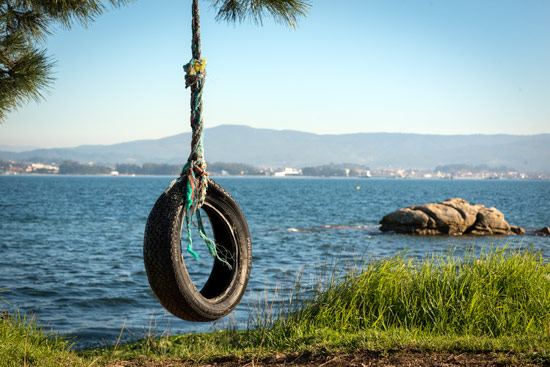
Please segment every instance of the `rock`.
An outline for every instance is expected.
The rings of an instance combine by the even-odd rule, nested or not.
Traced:
[[[550,227],[545,227],[535,231],[535,235],[540,236],[550,236]]]
[[[477,216],[478,211],[484,206],[482,205],[474,204],[470,204],[466,201],[460,198],[453,198],[442,202],[442,204],[450,206],[454,208],[459,211],[464,220],[464,224],[468,229],[476,222]]]
[[[476,220],[471,231],[469,231],[473,234],[506,234],[511,233],[510,225],[504,220],[504,215],[500,211],[495,208],[486,208],[484,207],[479,209]]]
[[[526,233],[524,229],[524,228],[517,226],[510,226],[510,230],[515,234],[520,235],[524,235]]]
[[[407,208],[403,208],[388,214],[382,218],[380,230],[384,232],[389,231],[394,231],[398,233],[431,235],[432,234],[460,235],[464,234],[485,235],[525,234],[524,228],[509,225],[504,219],[504,215],[495,208],[488,208],[483,205],[471,204],[460,198],[453,198],[442,202],[411,206]]]
[[[437,229],[440,233],[447,234],[455,234],[463,232],[464,220],[459,212],[452,207],[439,203],[437,204],[427,204],[416,206],[409,208],[413,211],[420,211],[426,214],[430,218],[434,220],[428,222],[428,229]]]
[[[382,219],[381,224],[382,224],[381,229],[383,231],[390,230],[394,230],[400,233],[417,233],[415,229],[423,229],[428,227],[428,223],[430,219],[425,213],[407,208],[403,208],[405,209],[400,209],[387,215]],[[385,229],[386,223],[391,223],[392,229]]]

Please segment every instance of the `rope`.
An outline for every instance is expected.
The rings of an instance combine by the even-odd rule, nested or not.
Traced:
[[[217,252],[215,242],[206,235],[199,209],[204,205],[208,183],[208,175],[206,162],[204,158],[203,135],[203,90],[206,73],[205,68],[206,62],[201,56],[200,29],[200,18],[198,0],[193,0],[192,7],[192,58],[188,64],[184,65],[185,77],[185,86],[191,88],[191,108],[190,121],[192,132],[191,151],[186,164],[184,166],[180,175],[180,179],[186,182],[183,197],[185,201],[184,212],[188,237],[188,244],[187,251],[196,258],[200,257],[192,248],[192,241],[191,226],[193,215],[196,216],[199,236],[203,239],[207,246],[211,255],[229,266],[226,260],[220,258]]]
[[[190,120],[192,131],[191,151],[187,162],[182,171],[182,176],[187,176],[188,188],[192,191],[186,196],[186,203],[190,206],[190,215],[203,205],[205,199],[207,186],[207,180],[206,163],[204,159],[203,134],[203,90],[206,71],[205,72],[206,61],[201,58],[200,29],[200,18],[198,4],[198,0],[193,0],[192,9],[192,58],[190,62],[184,66],[186,87],[191,87],[191,111]],[[190,203],[187,203],[187,198],[190,198]]]

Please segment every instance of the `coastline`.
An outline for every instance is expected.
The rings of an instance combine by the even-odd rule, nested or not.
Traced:
[[[247,175],[211,175],[210,177],[217,179],[221,178],[258,179],[290,179],[294,180],[307,179],[328,179],[357,180],[399,180],[428,181],[446,181],[450,180],[465,181],[549,181],[550,177],[546,178],[496,178],[479,178],[461,177],[449,178],[427,177],[406,177],[384,176],[360,177],[330,176],[306,176],[302,175],[290,176]],[[126,178],[131,177],[165,177],[178,178],[174,175],[154,175],[134,174],[130,175],[122,174],[115,175],[107,174],[57,174],[28,173],[24,174],[0,174],[0,177],[122,177]]]
[[[257,319],[245,330],[227,329],[197,334],[173,335],[148,335],[138,342],[124,345],[119,343],[124,327],[114,345],[99,349],[72,351],[70,342],[44,332],[33,317],[4,314],[0,320],[0,354],[5,358],[3,366],[33,365],[33,361],[40,361],[38,366],[163,366],[328,366],[464,366],[500,366],[504,365],[525,366],[548,365],[550,361],[550,335],[547,330],[550,319],[550,281],[550,260],[530,250],[489,247],[477,253],[473,252],[457,259],[449,255],[440,255],[412,263],[404,254],[370,262],[361,268],[338,277],[334,276],[315,293],[285,309],[275,311],[267,303]]]

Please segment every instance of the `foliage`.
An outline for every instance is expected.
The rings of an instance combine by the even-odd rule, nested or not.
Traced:
[[[307,15],[310,5],[310,0],[212,0],[214,7],[218,11],[216,19],[231,22],[241,22],[248,18],[260,25],[266,13],[272,15],[275,20],[279,22],[295,28],[299,17]]]
[[[484,171],[488,171],[500,173],[505,173],[510,171],[514,171],[516,170],[503,166],[495,167],[491,167],[486,164],[475,165],[465,164],[448,164],[444,165],[440,165],[435,167],[434,171],[436,172],[455,173],[468,171],[474,173],[479,173]]]
[[[82,163],[70,160],[65,160],[59,166],[59,174],[86,175],[102,175],[109,174],[114,170],[123,175],[148,175],[171,176],[177,176],[181,173],[182,165],[178,165],[158,163],[145,163],[142,165],[122,163],[117,164],[113,167],[104,165],[88,163]],[[213,163],[208,165],[208,172],[212,175],[264,175],[265,173],[258,168],[250,165],[239,163]],[[25,163],[17,162],[11,163],[0,160],[0,169],[10,169],[14,164],[25,165]],[[34,170],[33,173],[52,173],[48,170]]]
[[[254,166],[246,164],[239,163],[215,162],[208,164],[208,171],[214,174],[220,175],[224,174],[233,175],[265,175],[265,172]]]
[[[132,0],[0,0],[0,124],[4,121],[7,114],[31,100],[40,100],[44,98],[43,93],[51,84],[53,80],[51,73],[55,63],[51,58],[46,55],[46,50],[41,46],[46,37],[51,34],[56,24],[69,29],[75,21],[86,26],[105,11],[107,3],[116,6],[127,3]],[[298,17],[306,15],[309,5],[309,0],[211,0],[213,5],[217,10],[217,19],[233,22],[242,21],[248,17],[260,25],[265,14],[271,14],[277,21],[295,27]]]
[[[12,314],[5,312],[0,315],[0,366],[5,367],[36,366],[46,367],[73,366],[89,366],[90,362],[69,351],[71,345],[65,340],[54,335],[46,333],[43,328],[39,327],[35,318],[27,316],[22,316],[18,313]]]
[[[432,257],[419,261],[401,254],[392,258],[369,261],[362,269],[341,275],[334,274],[319,285],[318,292],[286,301],[287,309],[273,310],[274,301],[265,301],[265,309],[258,313],[262,315],[248,330],[239,331],[232,329],[210,333],[146,339],[139,343],[121,347],[85,352],[89,356],[99,356],[104,359],[125,359],[174,358],[199,362],[222,357],[249,357],[256,358],[277,353],[329,352],[342,351],[351,353],[363,350],[386,352],[404,349],[455,353],[472,352],[479,353],[488,352],[530,354],[532,358],[548,358],[550,354],[550,267],[541,254],[528,250],[501,248],[493,248],[476,253],[472,250],[459,260],[450,254]]]
[[[116,164],[116,170],[121,174],[153,175],[163,175],[176,176],[180,174],[182,169],[181,165],[160,164],[152,163],[145,163],[141,166],[134,164]],[[222,163],[217,162],[213,163],[209,163],[206,168],[211,175],[219,175],[223,174],[236,175],[263,175],[264,173],[259,169],[250,165],[239,163]]]
[[[102,13],[105,9],[104,1],[98,0],[0,0],[0,123],[5,119],[6,114],[32,99],[38,100],[44,97],[41,91],[49,86],[52,81],[51,73],[54,63],[40,46],[56,24],[69,29],[74,21],[86,25]],[[120,5],[128,0],[109,0],[109,4]]]
[[[449,255],[436,256],[417,262],[402,255],[369,263],[358,273],[349,273],[341,280],[334,279],[325,290],[303,308],[289,316],[282,324],[298,323],[303,326],[316,328],[327,327],[348,331],[354,331],[373,328],[381,331],[395,328],[416,329],[440,335],[448,334],[499,337],[505,335],[547,333],[550,320],[550,267],[541,254],[526,250],[501,249],[491,249],[476,255],[471,249],[461,261]]]
[[[119,172],[119,174],[128,175],[135,174],[139,174],[141,170],[141,166],[134,164],[128,164],[124,163],[122,164],[116,164],[115,169],[115,170]]]
[[[366,176],[366,171],[370,170],[366,166],[355,164],[348,163],[350,164],[342,163],[344,164],[334,164],[324,165],[312,167],[304,167],[302,170],[302,174],[305,176],[322,177],[358,177]]]
[[[111,168],[109,167],[99,165],[87,164],[83,164],[73,161],[65,161],[60,164],[59,169],[59,174],[74,174],[78,175],[83,174],[108,174],[111,172]]]
[[[179,175],[182,169],[181,165],[158,164],[154,163],[145,163],[139,168],[138,168],[136,172],[132,172],[135,174],[150,175],[164,175],[175,176]],[[119,167],[117,164],[117,168]]]
[[[369,261],[359,270],[340,275],[334,274],[320,283],[317,291],[304,297],[299,294],[283,310],[275,310],[273,306],[276,300],[266,301],[258,320],[252,321],[248,330],[237,330],[226,324],[222,331],[174,336],[146,334],[141,342],[129,345],[117,344],[109,348],[71,353],[69,342],[45,332],[32,317],[4,313],[0,318],[0,366],[79,366],[125,364],[149,364],[136,361],[145,359],[164,360],[157,364],[169,364],[173,361],[206,362],[221,358],[261,358],[278,353],[318,353],[374,351],[384,354],[398,350],[457,353],[497,353],[507,362],[511,354],[522,360],[547,363],[550,357],[550,265],[541,254],[528,250],[504,248],[491,248],[475,253],[472,249],[460,260],[450,254],[430,257],[420,261],[402,254],[389,258]]]

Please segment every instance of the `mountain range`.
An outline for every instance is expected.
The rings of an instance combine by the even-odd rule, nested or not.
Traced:
[[[236,162],[250,164],[261,167],[294,167],[299,168],[334,163],[353,163],[362,164],[374,169],[387,167],[400,168],[431,169],[439,165],[458,163],[475,165],[486,164],[492,167],[503,166],[525,172],[550,172],[550,134],[528,135],[446,135],[386,133],[318,134],[289,130],[261,129],[238,125],[222,125],[204,130],[205,158],[210,162]],[[0,159],[9,159],[23,161],[60,162],[64,160],[71,160],[109,164],[116,163],[164,163],[177,164],[185,162],[189,153],[191,133],[189,132],[153,140],[141,140],[109,145],[85,145],[69,148],[36,149],[25,151],[0,151]]]

